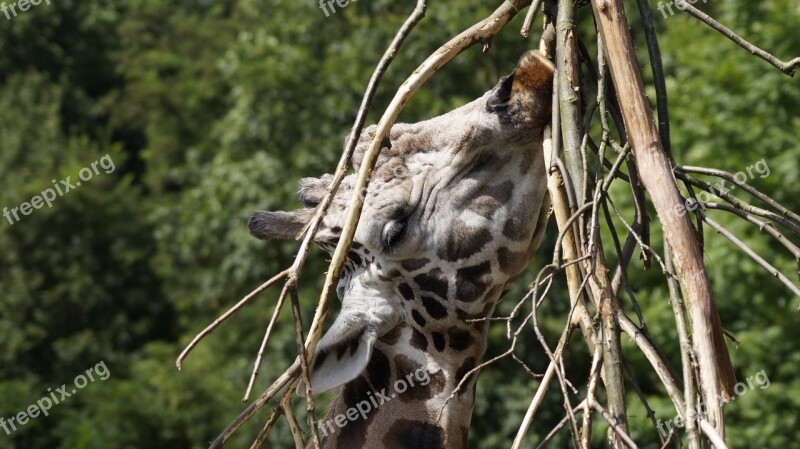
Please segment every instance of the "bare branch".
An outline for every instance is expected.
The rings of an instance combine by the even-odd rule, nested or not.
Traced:
[[[267,422],[259,433],[255,441],[251,445],[250,449],[259,449],[269,434],[282,413],[283,413],[283,406],[279,406],[274,409]]]
[[[303,433],[296,418],[291,402],[291,396],[286,396],[281,402],[281,406],[286,417],[295,443],[295,449],[305,449],[305,444],[303,440]]]
[[[642,334],[633,322],[620,310],[616,317],[619,322],[620,327],[637,346],[653,368],[677,410],[684,410],[684,399],[670,366],[663,356],[648,338]]]
[[[709,439],[713,445],[715,449],[728,449],[724,441],[713,426],[706,419],[700,419],[700,427],[704,433]]]
[[[663,225],[665,234],[675,253],[676,266],[687,295],[697,356],[700,360],[702,392],[711,420],[718,429],[720,434],[724,434],[724,420],[720,398],[720,379],[724,379],[723,394],[732,391],[735,377],[721,330],[721,324],[719,319],[697,239],[687,218],[670,213],[681,201],[669,159],[662,147],[652,116],[652,111],[644,93],[643,81],[639,72],[627,22],[621,0],[593,0],[592,4],[608,57],[610,69],[621,103],[625,105],[622,111],[628,136],[631,142],[644,186],[650,194]]]
[[[309,357],[304,345],[302,333],[303,328],[299,302],[296,289],[293,286],[290,291],[296,341],[301,363],[301,370],[303,382],[305,389],[304,395],[306,400],[308,417],[311,434],[312,449],[319,449],[320,445],[316,422],[316,415],[310,380]]]
[[[293,382],[298,378],[300,371],[300,361],[299,357],[266,391],[255,401],[251,404],[231,422],[211,444],[208,449],[221,449],[230,438],[241,426],[255,415],[260,410],[282,389]]]
[[[428,0],[418,0],[417,6],[398,31],[390,45],[384,53],[372,75],[358,111],[356,120],[343,153],[337,166],[336,173],[327,193],[317,208],[314,216],[307,226],[304,237],[294,262],[288,273],[289,278],[285,287],[295,286],[309,250],[311,242],[341,182],[348,170],[349,163],[355,148],[380,80],[405,40],[416,25],[424,16]],[[211,449],[221,448],[230,437],[235,432],[273,397],[278,390],[297,377],[300,365],[297,359],[294,364],[282,375],[259,398],[232,421],[211,445]],[[314,322],[322,322],[327,314],[327,304],[323,307],[318,307]],[[194,345],[190,345],[178,359],[177,365],[180,369],[180,362]],[[238,308],[220,318],[220,322],[235,312]],[[254,367],[254,373],[251,377],[250,386],[253,382],[258,369]],[[264,341],[268,340],[270,333],[270,327],[268,327]],[[265,283],[264,289],[274,280]],[[318,333],[314,344],[320,338]],[[206,331],[214,330],[211,326]],[[313,347],[308,352],[313,354]],[[250,395],[248,390],[246,397]]]
[[[272,334],[274,327],[284,303],[289,289],[289,283],[287,282],[282,290],[275,307],[273,314],[267,327],[256,357],[246,391],[242,401],[245,402],[249,399],[254,385],[260,369],[265,351]]]
[[[740,181],[732,174],[723,170],[709,168],[705,167],[687,166],[676,166],[676,170],[685,173],[694,173],[718,177],[730,181],[748,193],[765,203],[771,206],[784,216],[800,224],[800,216],[779,203],[772,198],[756,189],[745,182]]]
[[[632,449],[637,449],[638,447],[635,443],[623,428],[621,428],[615,420],[600,404],[595,401],[591,402],[591,406],[601,414],[606,420],[609,424],[616,435],[619,436],[622,441],[627,446]]]
[[[762,221],[747,213],[724,204],[706,202],[702,205],[708,209],[714,209],[728,212],[748,221],[756,225],[761,232],[766,232],[772,236],[788,250],[793,255],[798,266],[798,277],[800,280],[800,248],[792,242],[771,223]]]
[[[176,366],[179,371],[183,361],[199,342],[235,313],[237,312],[245,305],[276,282],[288,275],[289,271],[288,269],[278,274],[251,292],[242,299],[198,334],[192,340],[179,355],[176,361]],[[279,310],[279,306],[276,306],[276,311]]]
[[[532,4],[529,8],[524,20],[523,25],[520,32],[522,36],[526,38],[529,37],[530,30],[532,23],[535,19],[536,15],[541,8],[542,0],[533,0]]]
[[[565,416],[545,437],[543,440],[539,442],[535,449],[543,449],[561,428],[563,428],[569,420],[569,416]],[[586,404],[586,400],[584,400],[573,409],[573,413],[578,413],[581,409],[585,409]]]
[[[359,195],[353,195],[348,208],[347,217],[337,246],[332,256],[330,266],[326,276],[325,282],[306,342],[306,351],[313,355],[322,332],[325,319],[329,312],[333,286],[337,281],[341,272],[348,250],[353,238],[363,204],[363,197]],[[408,88],[408,79],[400,89],[379,123],[375,134],[365,155],[358,173],[354,191],[359,192],[364,191],[381,146],[397,116],[405,103],[414,92]],[[418,0],[417,6],[396,37],[387,53],[397,51],[395,44],[399,46],[411,30],[424,16],[427,6],[427,0]],[[416,71],[409,79],[422,79]],[[513,7],[508,6],[505,8],[513,11]],[[357,141],[358,136],[350,137]]]
[[[749,204],[741,200],[735,196],[712,185],[704,181],[700,180],[680,171],[676,171],[676,176],[701,189],[713,194],[726,201],[738,209],[745,211],[754,215],[769,219],[785,227],[795,234],[800,236],[800,224],[797,224],[785,217],[764,209]]]
[[[668,275],[667,279],[670,296],[670,301],[675,319],[680,345],[685,399],[686,405],[684,411],[678,410],[679,414],[683,416],[686,428],[688,445],[689,449],[700,449],[700,441],[696,426],[696,420],[694,382],[694,375],[691,357],[691,344],[686,325],[680,286],[675,278]],[[674,265],[672,259],[672,252],[668,245],[665,241],[665,258],[668,269],[674,273]]]
[[[732,233],[710,218],[704,215],[704,221],[710,225],[717,233],[721,234],[729,240],[763,268],[767,270],[771,275],[777,278],[800,299],[800,289],[790,280],[772,265],[756,253]]]
[[[583,424],[581,435],[581,448],[586,449],[590,449],[592,414],[590,410],[590,405],[594,400],[595,393],[600,373],[600,364],[603,357],[602,344],[595,344],[594,352],[591,365],[589,383],[587,389],[586,401],[584,401]]]
[[[659,133],[663,147],[667,154],[672,154],[671,148],[670,127],[668,101],[665,79],[658,40],[652,18],[652,10],[646,0],[637,0],[637,4],[644,28],[650,62],[651,69],[654,79],[658,117],[658,123]]]
[[[584,185],[587,180],[583,177],[583,166],[580,153],[581,142],[580,99],[580,68],[574,28],[575,3],[571,1],[565,1],[558,4],[558,14],[556,24],[556,53],[555,64],[558,74],[555,86],[557,87],[561,125],[561,129],[553,129],[553,133],[560,132],[563,144],[563,152],[576,198],[575,207],[581,207],[585,201],[584,194]]]
[[[720,33],[732,41],[752,54],[761,58],[777,68],[786,75],[793,77],[795,72],[800,65],[800,57],[784,62],[773,55],[747,41],[728,28],[717,21],[705,13],[696,8],[684,0],[676,0],[676,5],[679,8],[688,12],[693,16]]]

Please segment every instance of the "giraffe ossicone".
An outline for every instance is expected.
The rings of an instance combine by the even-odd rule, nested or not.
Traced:
[[[324,448],[464,448],[474,401],[475,377],[466,374],[480,363],[486,348],[488,322],[501,295],[508,291],[542,241],[550,209],[542,151],[543,128],[550,123],[553,65],[535,50],[524,54],[512,74],[500,79],[496,86],[477,99],[446,114],[419,123],[393,125],[387,146],[382,149],[364,197],[364,208],[337,289],[342,308],[317,347],[311,371],[311,390],[315,394],[341,387],[327,414],[336,417],[423,368],[430,376],[430,382],[410,388],[391,403],[362,414],[342,428],[322,419],[320,427]],[[327,190],[332,177],[328,176],[301,179],[297,195],[305,207],[291,212],[256,212],[249,221],[250,233],[260,239],[295,239],[302,232]],[[332,252],[338,242],[350,197],[354,194],[355,174],[345,177],[314,239],[323,248]],[[374,125],[363,131],[353,159],[357,170],[374,131]],[[447,401],[461,382],[457,395]]]

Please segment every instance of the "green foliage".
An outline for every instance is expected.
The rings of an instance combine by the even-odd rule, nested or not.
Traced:
[[[242,408],[241,397],[276,296],[273,289],[208,337],[177,372],[173,360],[187,342],[227,307],[291,262],[297,244],[254,241],[247,233],[246,222],[253,210],[294,208],[297,179],[332,171],[372,70],[413,5],[385,0],[358,1],[328,17],[311,1],[246,0],[165,2],[156,1],[61,0],[35,7],[10,21],[0,14],[0,207],[15,208],[67,176],[76,181],[80,170],[108,154],[116,167],[13,224],[0,224],[0,417],[11,417],[102,360],[109,366],[111,378],[93,383],[9,436],[0,430],[0,448],[203,448]],[[800,186],[797,169],[800,91],[796,83],[681,12],[665,19],[655,10],[670,98],[673,151],[680,163],[740,171],[764,158],[771,174],[750,183],[800,211]],[[720,236],[706,231],[705,255],[725,326],[742,342],[732,353],[741,380],[765,370],[771,386],[753,389],[727,406],[730,448],[794,446],[800,400],[795,299]],[[437,115],[476,97],[511,70],[519,54],[535,43],[519,39],[520,16],[494,41],[488,54],[474,47],[443,68],[411,101],[400,119],[409,122]],[[507,448],[539,383],[509,358],[482,371],[470,434],[470,448]],[[377,94],[369,118],[376,121],[406,76],[443,41],[488,14],[495,5],[473,0],[431,5],[425,18],[397,56]],[[702,8],[781,58],[795,56],[800,40],[794,29],[800,18],[797,2],[718,0]],[[675,366],[681,365],[673,319],[659,269],[644,270],[637,260],[630,275],[651,334]],[[634,376],[628,380],[629,404],[637,403],[631,382],[637,382],[660,420],[673,419],[671,407],[647,363],[625,336],[622,345]],[[295,346],[288,310],[283,312],[255,389],[263,389],[294,358]],[[547,341],[554,347],[569,309],[563,278],[557,278],[549,299],[538,310]],[[753,227],[714,212],[712,216],[737,231],[754,250],[766,255],[787,274],[796,269],[792,260],[778,256],[781,248]],[[533,448],[563,417],[563,402],[555,387],[547,396],[525,443]],[[327,257],[313,252],[302,280],[301,299],[307,324],[316,302]],[[553,250],[554,226],[550,238],[497,313],[508,314]],[[590,357],[577,334],[565,358],[573,384],[583,385]],[[535,373],[544,373],[548,362],[532,334],[526,334],[515,352]],[[640,405],[630,412],[633,437],[658,448],[656,433]],[[652,81],[635,5],[628,9],[646,82]],[[490,330],[489,356],[507,348],[504,323],[498,321]],[[263,416],[238,434],[231,447],[247,447],[259,432]],[[275,447],[292,447],[287,427],[281,423],[270,440]],[[594,32],[588,7],[578,13],[583,36]],[[604,448],[607,427],[597,424],[592,445]],[[550,447],[569,447],[570,436],[562,430]],[[659,251],[661,235],[654,215],[653,244]],[[620,199],[622,214],[629,219],[632,205]],[[624,199],[626,190],[611,192]]]

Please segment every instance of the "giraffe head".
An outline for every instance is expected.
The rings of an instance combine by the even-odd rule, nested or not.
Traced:
[[[441,116],[415,124],[395,124],[380,155],[364,198],[364,208],[337,290],[342,309],[318,345],[311,375],[312,392],[320,393],[355,380],[374,361],[378,346],[407,346],[394,352],[414,361],[414,366],[426,365],[438,352],[441,367],[451,366],[453,372],[480,359],[485,349],[485,322],[475,320],[490,317],[501,294],[509,289],[540,242],[549,205],[546,197],[545,174],[541,153],[542,132],[550,117],[553,65],[535,50],[524,54],[513,73],[500,79],[496,86],[474,101]],[[289,212],[256,212],[249,221],[250,232],[259,239],[299,239],[333,178],[326,174],[320,178],[304,178],[299,182],[298,195],[305,208]],[[345,177],[314,240],[331,253],[338,242],[350,198],[354,193],[355,174]],[[353,159],[357,170],[374,131],[374,125],[362,133]]]

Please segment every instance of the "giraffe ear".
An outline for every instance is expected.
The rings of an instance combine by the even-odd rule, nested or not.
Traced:
[[[302,202],[305,207],[315,207],[320,203],[327,193],[329,187],[333,180],[333,175],[329,174],[326,174],[319,178],[308,177],[300,179],[297,190],[298,199]]]
[[[493,90],[491,95],[486,102],[486,109],[490,112],[496,112],[507,109],[511,98],[511,92],[514,78],[513,74],[508,76],[502,77],[496,86]]]
[[[358,171],[363,160],[364,155],[373,136],[377,128],[376,123],[364,128],[360,135],[352,157],[352,164],[355,170]]]
[[[529,51],[522,56],[512,74],[501,78],[486,100],[485,107],[488,112],[497,114],[504,118],[514,116],[521,117],[517,122],[527,119],[537,125],[549,122],[551,97],[554,68],[552,63],[537,51]]]
[[[265,211],[257,211],[249,220],[248,225],[251,235],[257,238],[265,240],[276,238],[278,239],[291,240],[299,239],[313,215],[313,209],[301,209],[291,212],[277,211],[273,212]]]

